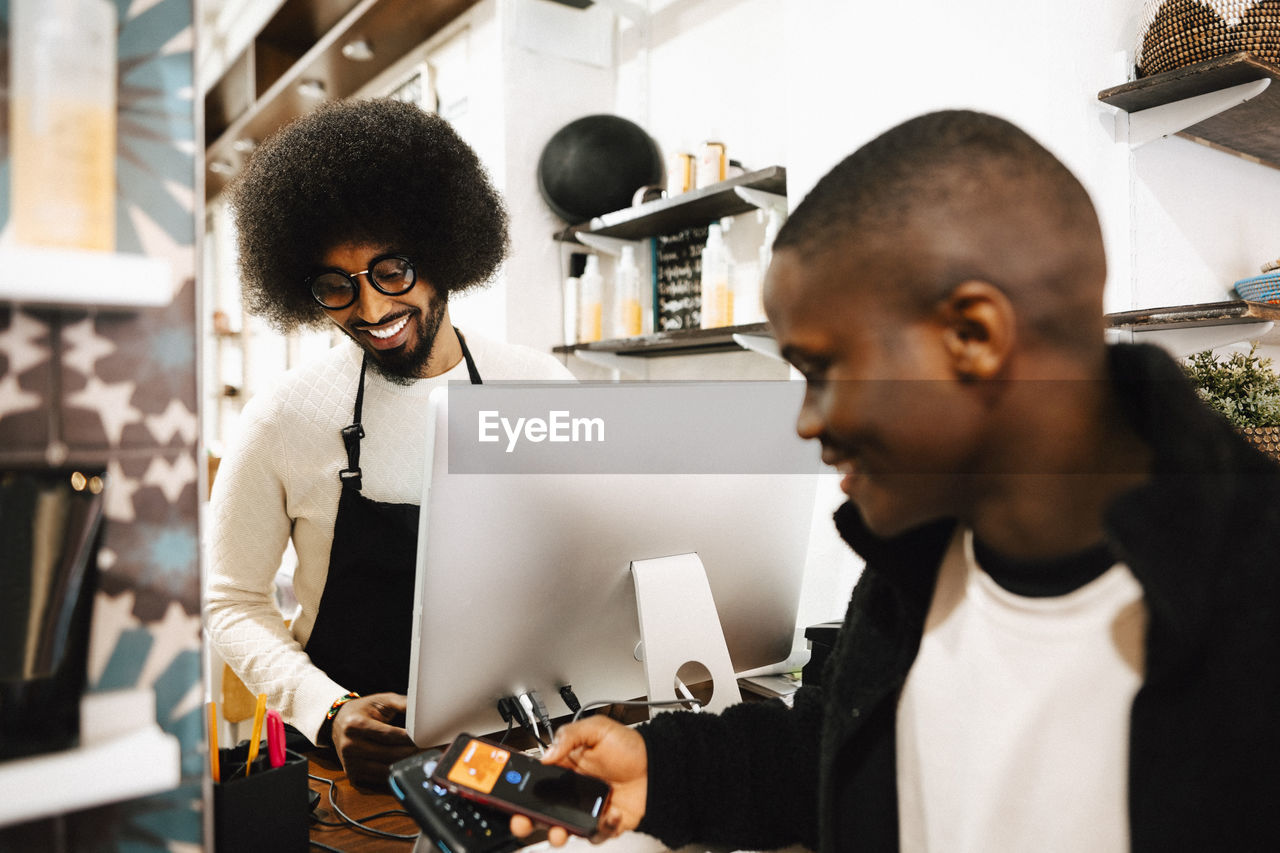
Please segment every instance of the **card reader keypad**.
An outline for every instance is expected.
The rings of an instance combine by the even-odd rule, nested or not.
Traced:
[[[506,815],[489,807],[474,803],[434,783],[429,777],[440,752],[433,750],[396,763],[391,769],[391,788],[419,824],[423,832],[444,853],[507,853],[522,845],[510,832]]]

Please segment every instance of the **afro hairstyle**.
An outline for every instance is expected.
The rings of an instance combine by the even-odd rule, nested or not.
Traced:
[[[503,202],[475,152],[443,118],[411,104],[391,99],[351,99],[332,102],[290,123],[262,143],[230,189],[246,309],[283,331],[324,324],[326,315],[305,284],[332,248],[357,242],[383,245],[409,256],[422,278],[443,296],[486,284],[505,258],[508,246],[508,216]]]

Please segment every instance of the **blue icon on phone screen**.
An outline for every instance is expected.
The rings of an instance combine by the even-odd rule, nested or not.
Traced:
[[[522,773],[519,771],[513,769],[507,771],[505,775],[505,779],[509,784],[518,786],[521,782],[523,778]]]

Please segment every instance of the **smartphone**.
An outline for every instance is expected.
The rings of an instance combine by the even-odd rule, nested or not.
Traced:
[[[493,742],[467,734],[461,734],[438,762],[431,778],[447,789],[469,799],[511,813],[523,814],[540,823],[562,827],[572,834],[589,837],[594,835],[610,794],[608,783],[562,768],[543,764],[536,759]]]
[[[514,837],[509,830],[509,814],[465,799],[430,779],[442,751],[431,749],[396,762],[390,766],[389,781],[392,792],[414,818],[425,836],[445,853],[511,853],[528,842]]]

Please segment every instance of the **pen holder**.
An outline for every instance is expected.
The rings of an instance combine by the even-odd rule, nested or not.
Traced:
[[[265,743],[246,778],[243,771],[249,748],[246,743],[233,748],[219,749],[221,782],[213,785],[215,846],[216,853],[290,853],[296,851],[303,853],[309,849],[309,830],[308,761],[300,754],[286,750],[284,764],[275,768],[269,766]]]

